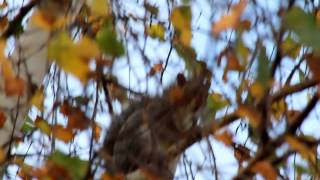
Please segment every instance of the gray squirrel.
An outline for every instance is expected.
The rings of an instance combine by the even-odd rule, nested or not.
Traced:
[[[138,170],[143,169],[159,179],[173,179],[176,167],[180,157],[170,158],[167,155],[167,150],[175,146],[178,141],[185,137],[192,127],[197,126],[198,117],[197,113],[206,103],[208,92],[210,85],[211,74],[205,67],[196,76],[187,81],[182,74],[178,74],[176,84],[171,86],[164,92],[162,96],[152,97],[143,97],[138,101],[134,102],[124,111],[119,115],[114,118],[105,139],[102,151],[103,157],[106,161],[107,172],[126,175],[126,179],[134,180],[135,179],[145,179]]]

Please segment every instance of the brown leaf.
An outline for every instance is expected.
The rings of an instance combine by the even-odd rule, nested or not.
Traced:
[[[238,146],[234,147],[234,155],[237,160],[241,163],[244,161],[246,161],[250,159],[251,159],[250,151],[247,147],[240,145],[236,145]]]
[[[74,134],[71,129],[64,128],[63,126],[59,125],[54,125],[52,129],[53,129],[52,132],[53,132],[53,136],[60,140],[61,140],[66,143],[70,142],[74,137]]]
[[[241,117],[246,118],[250,121],[248,122],[253,126],[251,127],[257,128],[260,123],[261,119],[261,113],[257,111],[254,107],[244,105],[240,105],[237,111],[237,114]]]
[[[252,172],[261,174],[265,179],[270,180],[276,180],[277,178],[277,173],[273,166],[271,165],[269,161],[259,161],[261,162],[257,162],[251,169]]]
[[[159,64],[154,64],[154,66],[150,69],[149,74],[151,76],[155,75],[157,73],[162,71],[163,67],[162,68],[162,63],[157,63]]]
[[[313,78],[318,79],[320,78],[320,55],[317,55],[315,54],[310,53],[306,55],[307,63],[312,73],[313,77]]]
[[[226,130],[224,130],[224,131],[220,133],[216,133],[215,136],[216,139],[222,142],[227,146],[231,146],[233,143],[232,137],[233,139],[233,137],[231,133]]]
[[[309,161],[313,164],[317,163],[316,162],[316,157],[314,153],[309,147],[305,145],[293,136],[289,135],[288,134],[285,138],[285,139],[293,150],[296,151],[301,154],[301,155],[305,160]]]
[[[70,106],[66,101],[60,108],[60,112],[66,116],[67,116],[68,120],[67,125],[67,129],[74,130],[72,129],[84,130],[90,127],[90,119],[86,117],[85,113],[81,111],[82,110],[78,107],[74,107]]]

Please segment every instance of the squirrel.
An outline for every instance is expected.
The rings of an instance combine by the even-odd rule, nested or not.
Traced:
[[[179,158],[169,159],[166,155],[166,149],[171,148],[191,130],[197,123],[198,118],[197,113],[203,106],[206,102],[210,85],[211,73],[206,68],[202,68],[202,70],[194,77],[187,81],[182,74],[177,74],[177,83],[165,90],[162,96],[152,97],[143,97],[138,101],[133,103],[123,112],[114,118],[107,133],[102,150],[103,157],[106,161],[107,170],[112,173],[129,174],[140,168],[146,170],[155,176],[161,179],[173,179],[174,174]],[[142,179],[128,176],[127,179]]]

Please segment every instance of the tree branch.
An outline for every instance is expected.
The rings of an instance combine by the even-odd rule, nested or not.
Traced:
[[[19,25],[28,12],[40,1],[38,0],[31,0],[28,4],[22,7],[19,12],[9,24],[5,31],[1,34],[0,39],[5,39],[11,36],[12,35],[16,34],[18,29]]]

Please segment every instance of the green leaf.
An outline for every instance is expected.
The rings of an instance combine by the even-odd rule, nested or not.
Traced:
[[[214,93],[209,96],[208,95],[207,102],[207,107],[210,111],[211,115],[215,116],[216,112],[229,105],[229,102],[223,98],[220,94],[216,93]]]
[[[117,39],[117,35],[110,27],[106,26],[99,31],[98,32],[96,36],[97,43],[102,51],[103,52],[105,53],[113,56],[116,57],[124,55],[125,52],[123,44],[119,41]]]
[[[56,164],[65,168],[71,175],[73,180],[82,179],[86,174],[88,166],[88,162],[82,160],[78,158],[80,157],[72,157],[68,155],[66,155],[59,151],[56,151],[50,155],[49,160],[50,161]]]
[[[270,73],[270,62],[267,57],[264,49],[261,49],[261,51],[258,59],[257,78],[257,82],[258,82],[265,87],[267,86],[270,79],[271,74]]]
[[[312,13],[308,13],[304,12],[301,8],[295,7],[294,7],[287,13],[284,19],[285,26],[290,30],[291,30],[297,34],[302,43],[303,43],[316,49],[320,49],[320,36],[317,35],[320,33],[320,31],[317,27],[315,21],[314,16]]]
[[[35,129],[35,126],[33,120],[28,116],[27,116],[25,121],[21,128],[21,130],[23,133],[27,133]]]
[[[287,55],[292,58],[296,58],[299,54],[301,47],[295,40],[294,41],[290,35],[288,36],[287,36],[285,40],[281,43],[281,50],[283,54]]]

